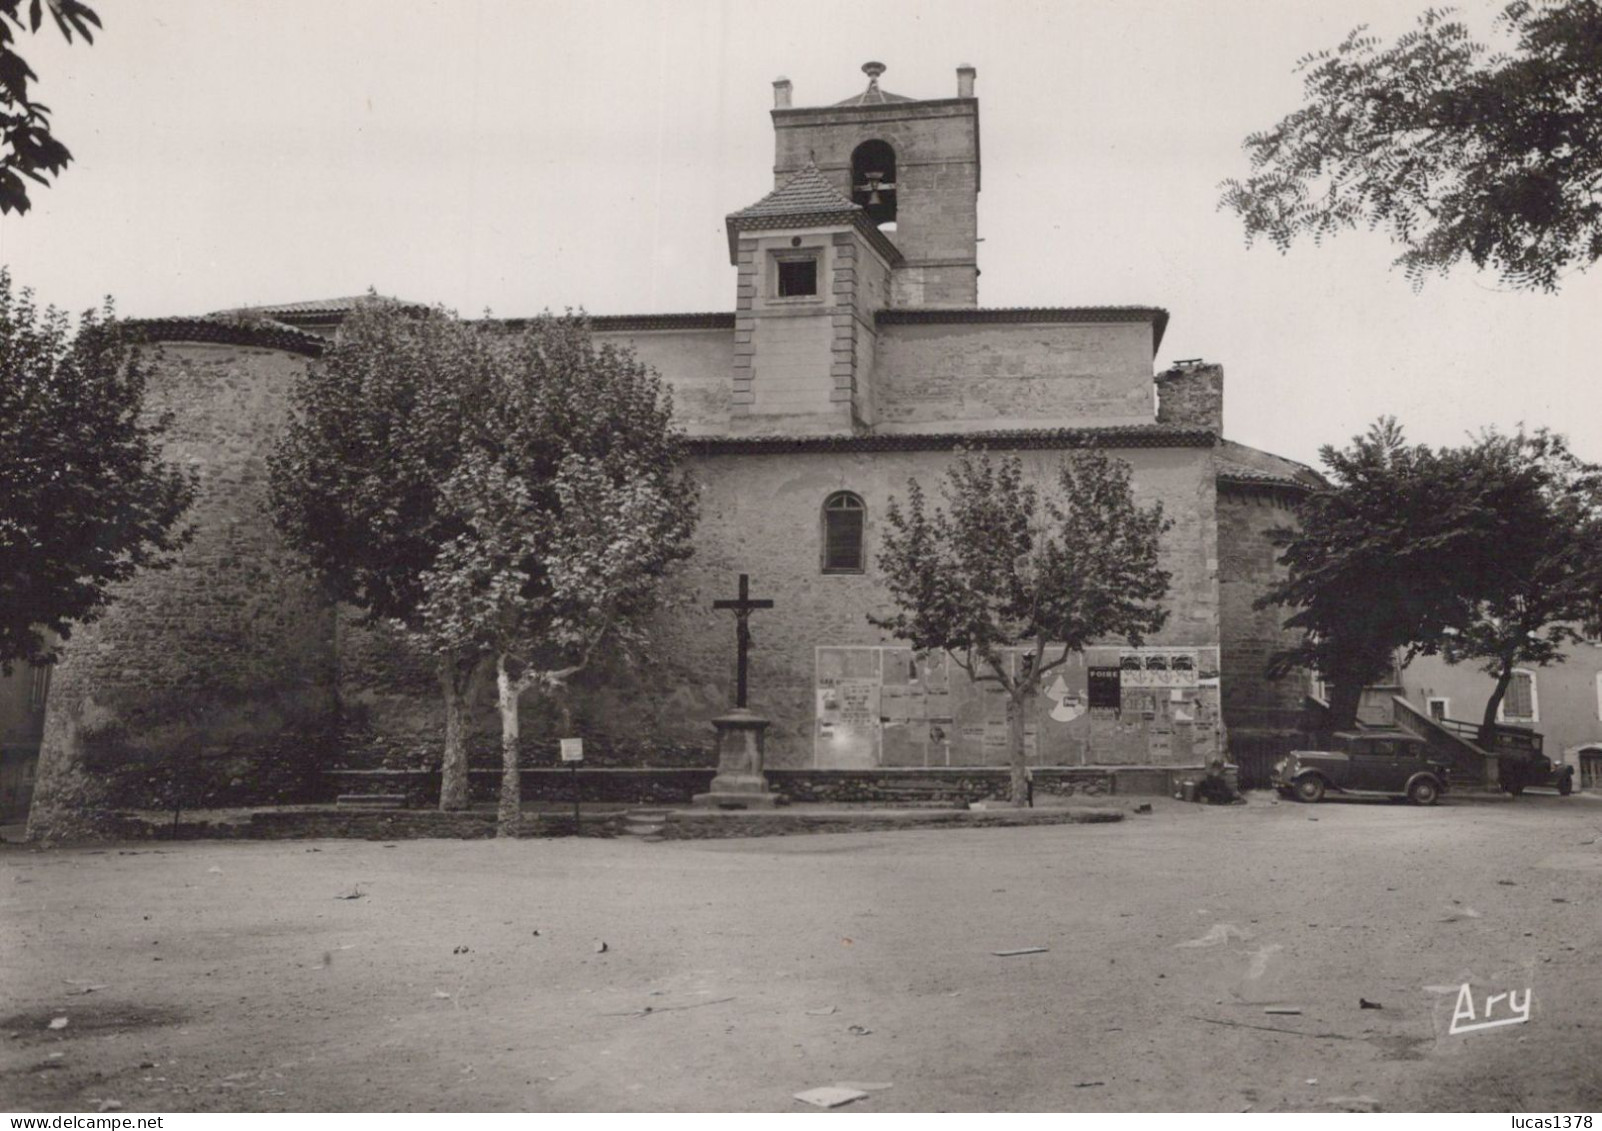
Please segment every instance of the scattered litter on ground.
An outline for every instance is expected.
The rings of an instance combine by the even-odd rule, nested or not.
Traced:
[[[1553,897],[1551,902],[1558,903],[1567,903],[1569,902],[1566,898],[1560,897]]]
[[[837,1011],[835,1005],[830,1005],[816,1009],[809,1009],[804,1012],[811,1016],[821,1016],[832,1015]]]
[[[437,999],[448,999],[452,997],[450,993],[443,991],[435,991],[432,996]]]
[[[51,1019],[46,1027],[50,1030],[60,1030],[66,1028],[69,1023],[69,1019],[64,1016]]]
[[[1074,1085],[1075,1088],[1087,1088],[1101,1086],[1105,1086],[1105,1081],[1098,1081],[1079,1082]]]
[[[218,866],[215,865],[207,869],[208,874],[222,874],[223,870]]]
[[[1503,886],[1517,886],[1516,882],[1509,880],[1498,880],[1496,884]]]
[[[1360,1095],[1356,1096],[1334,1097],[1324,1102],[1346,1112],[1379,1112],[1381,1108],[1378,1102],[1370,1096]]]
[[[1226,921],[1215,924],[1203,935],[1195,939],[1176,944],[1174,948],[1196,948],[1209,947],[1226,942],[1232,938],[1244,941],[1253,938],[1252,933]]]
[[[97,1111],[102,1112],[115,1111],[123,1109],[123,1103],[114,1099],[104,1099],[99,1101]]]
[[[859,1036],[870,1035],[873,1031],[861,1025],[853,1025],[847,1027],[846,1032]]]
[[[360,892],[359,884],[353,886],[349,892],[338,895],[333,898],[341,900],[354,900],[366,897],[364,893]]]
[[[48,1054],[46,1060],[53,1060],[64,1059],[65,1053],[57,1051]]]
[[[1153,806],[1149,803],[1143,803],[1134,807],[1133,812],[1137,814],[1149,814],[1153,812]]]
[[[453,948],[452,954],[455,955],[470,953],[470,948],[464,945]]]
[[[867,1097],[869,1093],[856,1089],[836,1085],[815,1088],[794,1094],[796,1100],[821,1108],[835,1108]]]
[[[1290,1006],[1269,1006],[1264,1009],[1264,1014],[1275,1015],[1301,1015],[1303,1011],[1300,1007]]]
[[[1230,1027],[1251,1029],[1288,1035],[1295,1035],[1320,1039],[1331,1039],[1350,1040],[1355,1039],[1347,1035],[1329,1032],[1321,1033],[1311,1033],[1299,1030],[1253,1024],[1191,1015],[1189,1019],[1206,1023]]]
[[[842,945],[849,946],[853,945],[853,939],[844,936],[841,940]]]
[[[109,988],[108,984],[88,983],[64,978],[65,983],[74,987],[66,992],[70,995],[85,995]]]
[[[541,933],[537,928],[531,931],[531,937],[539,937]]]
[[[1304,1082],[1308,1085],[1317,1085],[1318,1081],[1316,1078],[1309,1078]]]
[[[637,1010],[610,1012],[602,1016],[645,1016],[658,1013],[692,1009],[729,1002],[736,999],[732,996],[679,1005],[655,1006],[647,1006]]]
[[[1049,948],[1045,946],[1031,946],[1006,950],[992,951],[993,956],[1002,957],[1006,957],[1048,952]]]
[[[1359,1006],[1361,1010],[1379,1010],[1384,1007],[1380,1003],[1370,1001],[1360,997],[1359,1002]]]
[[[597,941],[594,948],[595,953],[606,953],[609,949],[608,944],[604,941]]]
[[[1441,918],[1438,922],[1449,923],[1469,919],[1476,919],[1482,917],[1481,913],[1471,907],[1464,906],[1459,909],[1448,909],[1448,914]]]

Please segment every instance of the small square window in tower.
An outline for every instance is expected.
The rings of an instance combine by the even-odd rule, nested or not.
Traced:
[[[826,500],[823,511],[823,573],[860,573],[864,571],[863,540],[865,509],[862,499],[851,492],[836,492]]]
[[[778,297],[799,297],[817,295],[817,259],[812,257],[807,258],[783,259],[777,263],[778,283]]]

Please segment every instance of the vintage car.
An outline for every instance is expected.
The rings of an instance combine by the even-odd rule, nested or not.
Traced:
[[[1368,730],[1333,734],[1329,749],[1293,751],[1273,766],[1271,783],[1284,796],[1310,802],[1320,801],[1329,790],[1356,796],[1405,797],[1419,805],[1432,805],[1448,788],[1446,762],[1429,759],[1426,741],[1401,730]]]
[[[1554,787],[1560,795],[1567,796],[1572,793],[1574,768],[1568,765],[1554,763],[1543,753],[1543,736],[1529,728],[1500,724],[1495,729],[1494,740],[1491,746],[1497,757],[1499,779],[1503,789],[1516,797],[1528,787]]]

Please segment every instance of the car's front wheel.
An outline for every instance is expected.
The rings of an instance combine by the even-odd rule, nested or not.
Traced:
[[[1298,799],[1304,802],[1319,802],[1325,794],[1325,781],[1314,774],[1298,779],[1295,785],[1295,794]]]
[[[1435,781],[1425,778],[1420,778],[1412,783],[1408,789],[1408,797],[1411,802],[1418,805],[1432,805],[1437,802],[1439,795],[1439,789]]]

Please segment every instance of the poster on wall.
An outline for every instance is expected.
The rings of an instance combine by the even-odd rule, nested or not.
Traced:
[[[920,654],[898,646],[821,646],[816,649],[814,765],[819,768],[1002,766],[1008,764],[1007,696],[996,684],[975,682],[945,653]],[[1124,648],[1112,646],[1074,653],[1049,673],[1025,720],[1026,759],[1034,765],[1190,764],[1221,750],[1217,648]],[[1004,657],[1010,675],[1025,653],[1012,651]]]

